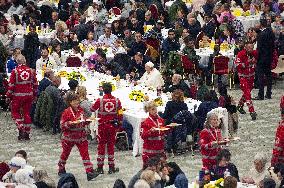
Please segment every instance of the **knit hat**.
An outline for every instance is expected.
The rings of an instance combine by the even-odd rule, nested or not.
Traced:
[[[26,165],[26,160],[20,157],[14,157],[10,160],[9,165],[11,167],[24,168]]]

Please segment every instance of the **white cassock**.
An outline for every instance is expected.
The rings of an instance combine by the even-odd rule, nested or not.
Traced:
[[[159,88],[157,87],[161,88],[164,84],[164,81],[160,72],[155,68],[149,73],[145,72],[141,78],[139,82],[142,84],[143,84],[148,87]]]

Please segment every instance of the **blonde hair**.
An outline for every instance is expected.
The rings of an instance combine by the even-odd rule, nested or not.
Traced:
[[[176,90],[174,90],[172,94],[172,99],[173,101],[182,102],[184,101],[184,92],[182,90],[178,89]]]
[[[62,31],[63,32],[67,30],[68,29],[66,23],[60,20],[58,20],[57,22],[56,20],[55,26],[55,30],[58,31]]]
[[[145,112],[149,112],[150,109],[158,106],[157,105],[154,101],[149,101],[151,102],[147,102],[144,104],[144,108]]]
[[[78,86],[77,89],[77,94],[78,94],[80,99],[86,100],[87,99],[86,95],[87,97],[87,91],[85,86]]]
[[[149,184],[152,185],[155,183],[156,180],[155,177],[155,172],[151,170],[145,170],[141,173],[140,178],[144,180]]]
[[[56,187],[55,184],[54,180],[49,177],[46,171],[45,169],[44,171],[44,169],[40,167],[36,167],[33,171],[33,178],[35,182],[44,181],[42,182],[46,183],[49,187],[54,188]]]
[[[22,55],[20,54],[16,56],[16,60],[18,64],[26,64],[26,58]]]

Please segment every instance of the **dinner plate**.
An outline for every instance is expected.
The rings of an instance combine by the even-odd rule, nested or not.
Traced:
[[[166,131],[170,129],[171,128],[162,127],[160,128],[154,128],[154,130],[161,131]]]
[[[86,120],[91,121],[97,121],[101,119],[96,117],[95,117],[91,117]]]
[[[166,126],[169,127],[174,127],[181,126],[183,124],[173,123]]]

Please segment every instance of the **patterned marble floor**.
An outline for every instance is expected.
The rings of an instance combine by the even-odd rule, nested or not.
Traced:
[[[276,87],[273,91],[272,100],[254,101],[255,108],[258,114],[258,119],[253,122],[248,114],[240,116],[239,132],[238,135],[242,139],[238,142],[232,143],[229,147],[232,153],[232,160],[239,169],[240,176],[244,176],[251,166],[254,155],[258,152],[265,152],[270,159],[274,140],[275,130],[280,119],[279,104],[280,96],[284,94],[284,81],[278,81]],[[28,153],[29,163],[34,166],[43,166],[48,172],[51,177],[57,181],[57,164],[61,150],[60,145],[59,135],[53,135],[46,133],[39,129],[34,129],[32,133],[32,139],[28,142],[19,142],[16,138],[16,128],[13,123],[9,114],[0,112],[0,160],[9,160],[18,149],[25,149]],[[75,175],[81,188],[93,187],[100,188],[112,188],[115,179],[119,178],[128,183],[129,179],[141,168],[141,157],[136,158],[131,155],[131,151],[119,152],[116,153],[116,164],[120,168],[120,172],[116,174],[110,175],[100,175],[95,181],[87,182],[81,159],[79,155],[78,150],[74,148],[67,163],[67,170]],[[178,163],[191,181],[196,177],[201,166],[201,156],[197,153],[194,157],[189,153],[169,159]],[[96,164],[96,146],[92,143],[89,149],[92,161]],[[228,91],[237,101],[240,97],[240,89]],[[255,96],[257,90],[253,90],[253,96]]]

